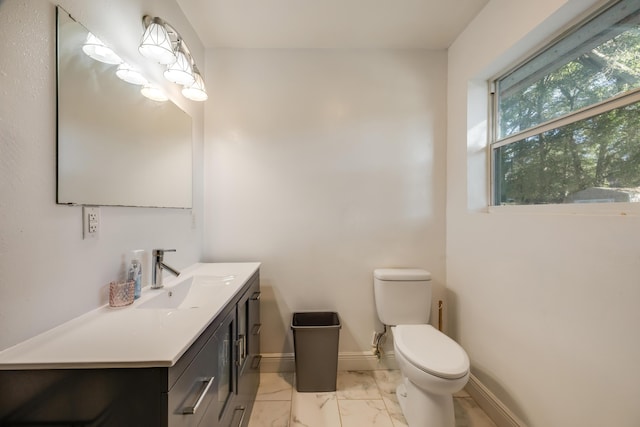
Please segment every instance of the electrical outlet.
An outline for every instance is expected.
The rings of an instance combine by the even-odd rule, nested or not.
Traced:
[[[83,206],[83,239],[97,239],[99,235],[100,221],[100,212],[98,207],[93,207]]]

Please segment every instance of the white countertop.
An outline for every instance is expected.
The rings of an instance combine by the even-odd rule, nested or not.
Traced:
[[[131,305],[119,308],[104,306],[69,321],[63,324],[0,352],[0,370],[27,369],[158,367],[172,367],[184,353],[258,269],[261,263],[200,263],[186,268],[177,278],[165,279],[164,290],[155,290],[145,287],[140,298]],[[198,307],[176,308],[138,308],[146,302],[191,277],[225,277],[224,286],[209,287],[205,284],[198,288]]]

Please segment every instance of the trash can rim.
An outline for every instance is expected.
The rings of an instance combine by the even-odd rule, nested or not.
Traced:
[[[336,328],[341,329],[341,323],[339,314],[337,312],[327,311],[307,311],[303,312],[294,312],[291,319],[291,329],[316,329],[320,328],[324,329],[331,328]],[[299,322],[304,324],[295,324],[296,320],[300,320],[307,315],[309,316],[318,315],[327,315],[332,319],[328,322],[327,319],[314,319],[315,322],[308,321],[309,324],[305,324],[304,320]],[[323,320],[323,322],[319,321]]]

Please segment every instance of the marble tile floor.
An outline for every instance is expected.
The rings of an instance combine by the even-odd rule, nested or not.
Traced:
[[[336,392],[316,393],[299,393],[294,389],[294,373],[262,373],[260,386],[249,422],[249,427],[407,427],[395,395],[395,389],[401,378],[398,370],[380,370],[376,371],[338,371]],[[456,427],[496,427],[492,421],[464,390],[454,396]]]

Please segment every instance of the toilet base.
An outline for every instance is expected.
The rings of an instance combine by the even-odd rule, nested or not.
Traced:
[[[455,427],[455,419],[452,395],[437,395],[428,393],[417,387],[405,377],[400,385],[396,388],[396,394],[401,408],[409,427]]]

